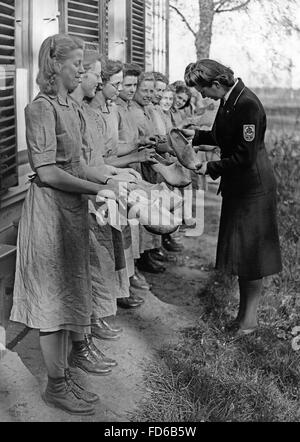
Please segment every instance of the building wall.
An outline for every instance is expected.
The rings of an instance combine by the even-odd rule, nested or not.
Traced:
[[[38,53],[42,42],[45,38],[58,32],[62,27],[63,6],[66,0],[15,0],[16,18],[15,44],[16,48],[16,105],[17,127],[17,143],[20,161],[19,166],[19,186],[11,189],[0,199],[0,243],[2,239],[1,230],[5,223],[4,210],[11,205],[15,205],[17,201],[22,201],[27,188],[27,175],[30,171],[27,159],[25,130],[24,107],[38,94],[38,88],[36,84],[36,78],[38,70]],[[145,0],[145,65],[147,71],[156,70],[162,70],[165,74],[167,71],[167,49],[166,26],[165,18],[161,20],[167,4],[168,0]],[[109,48],[109,56],[114,59],[119,59],[125,62],[127,51],[127,37],[126,14],[127,0],[109,0],[108,24]],[[14,218],[18,218],[20,211],[18,207]],[[166,30],[161,31],[163,25]]]
[[[38,55],[41,44],[45,38],[64,30],[66,22],[66,0],[15,0],[16,26],[15,30],[16,64],[16,85],[15,89],[17,126],[17,142],[19,161],[19,185],[8,190],[0,200],[0,267],[3,271],[0,275],[0,324],[4,301],[4,297],[12,291],[12,284],[14,272],[15,252],[13,248],[17,240],[18,224],[21,214],[22,206],[28,187],[28,175],[31,171],[28,162],[26,147],[24,109],[29,102],[38,94],[38,88],[36,84],[36,78],[38,71]],[[126,23],[128,0],[110,0],[108,12],[108,55],[112,58],[127,61],[128,47],[127,22]],[[160,29],[161,23],[154,27],[154,0],[145,0],[145,66],[148,71],[160,68],[165,72],[167,68],[167,59],[165,54],[165,61],[159,64],[157,50],[157,45],[162,44],[161,55],[165,53],[166,41],[155,36]],[[158,0],[160,7],[168,0]],[[12,246],[7,253],[7,246]]]

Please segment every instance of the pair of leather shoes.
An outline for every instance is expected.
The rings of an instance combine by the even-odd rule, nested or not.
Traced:
[[[121,298],[117,300],[117,303],[118,307],[125,309],[135,309],[141,307],[141,305],[143,305],[145,301],[141,298],[131,292],[129,297],[127,298]]]
[[[160,273],[164,273],[166,269],[166,267],[162,265],[162,263],[158,261],[151,255],[151,251],[146,251],[142,256],[138,262],[137,265],[139,270],[144,271],[150,273],[158,274]]]
[[[188,169],[193,170],[197,170],[197,158],[196,153],[191,143],[185,138],[183,134],[179,129],[174,128],[169,132],[169,137],[171,141],[173,150],[175,152],[178,159],[181,165]]]
[[[169,235],[164,235],[162,239],[162,244],[165,250],[170,251],[168,252],[173,252],[177,253],[183,251],[183,246],[173,238]]]
[[[107,321],[106,320],[102,318],[98,318],[98,319],[92,322],[91,329],[92,336],[98,339],[103,340],[111,340],[115,341],[120,339],[120,334],[122,330],[109,325]]]

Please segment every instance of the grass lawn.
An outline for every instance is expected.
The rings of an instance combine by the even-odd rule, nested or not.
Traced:
[[[218,421],[253,422],[280,422],[300,421],[300,351],[293,347],[294,332],[300,335],[294,328],[300,325],[300,244],[299,240],[300,226],[300,160],[299,133],[292,132],[293,122],[288,125],[289,130],[285,134],[273,119],[268,136],[268,148],[274,167],[278,182],[278,197],[279,201],[278,214],[284,268],[282,273],[265,281],[264,297],[260,309],[260,330],[256,334],[232,341],[224,332],[223,327],[231,316],[236,303],[236,297],[228,298],[228,293],[236,291],[236,281],[212,270],[205,289],[199,293],[204,307],[202,316],[194,327],[183,330],[179,342],[175,345],[162,348],[159,353],[158,362],[148,367],[146,375],[147,385],[152,398],[140,408],[135,420],[145,422],[214,422]]]

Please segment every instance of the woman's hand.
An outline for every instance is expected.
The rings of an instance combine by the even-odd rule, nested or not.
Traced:
[[[132,174],[125,171],[124,172],[119,174],[112,177],[111,178],[113,181],[129,183],[133,183],[136,184],[138,180],[136,176]]]
[[[117,168],[113,166],[107,165],[105,165],[105,167],[107,171],[107,175],[111,175],[113,176],[118,174],[120,169]]]
[[[155,159],[156,151],[155,149],[141,149],[137,154],[137,162],[141,163],[148,162],[155,164],[157,163],[157,160]]]
[[[98,193],[97,198],[103,198],[112,199],[116,201],[121,201],[126,198],[130,190],[128,186],[128,182],[124,181],[125,180],[121,181],[116,180],[114,177],[110,177],[112,178],[109,178],[107,183],[104,188],[101,189]]]
[[[116,170],[118,170],[118,174],[127,173],[133,175],[138,181],[142,180],[142,178],[141,174],[132,168],[128,168],[120,169],[120,168]]]
[[[197,174],[205,176],[207,173],[207,162],[204,162],[202,163],[198,165],[197,164],[197,168],[196,172]]]
[[[194,147],[195,151],[196,152],[200,152],[198,151],[205,152],[217,152],[218,147],[214,146],[206,145],[202,145]]]
[[[201,130],[201,128],[193,118],[188,118],[184,120],[183,119],[182,123],[177,126],[177,129],[184,131],[188,130],[189,131]]]
[[[145,137],[141,137],[139,141],[139,145],[142,146],[154,146],[156,145],[156,141],[155,137],[149,137],[143,136]]]

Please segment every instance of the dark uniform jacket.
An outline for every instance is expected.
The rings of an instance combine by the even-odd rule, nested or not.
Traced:
[[[221,150],[221,160],[208,162],[208,173],[214,180],[221,176],[221,183],[220,190],[223,196],[249,197],[262,195],[276,190],[276,183],[272,167],[266,151],[264,140],[266,129],[266,115],[263,107],[256,95],[245,86],[241,79],[232,91],[226,103],[220,106],[212,131],[196,131],[192,145],[218,145]]]

